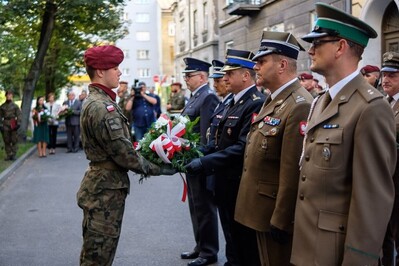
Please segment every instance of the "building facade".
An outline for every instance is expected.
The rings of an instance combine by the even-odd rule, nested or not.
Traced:
[[[175,69],[176,81],[183,82],[182,73],[185,67],[183,58],[188,57],[194,57],[205,61],[210,62],[214,59],[219,59],[223,57],[223,54],[219,56],[219,44],[218,40],[219,36],[217,11],[221,8],[218,0],[179,0],[173,2],[172,9],[176,28],[175,47]]]
[[[124,61],[121,63],[120,68],[122,72],[121,80],[127,81],[130,86],[134,85],[134,80],[144,81],[149,87],[154,86],[154,76],[160,74],[161,58],[160,53],[161,51],[159,38],[161,29],[160,13],[161,13],[159,5],[156,0],[127,0],[124,11],[123,18],[128,24],[128,28],[129,34],[115,44],[123,50],[125,57]]]
[[[179,0],[174,2],[174,16],[176,24],[176,76],[182,71],[182,57],[191,56],[210,62],[214,58],[222,58],[228,48],[256,51],[259,47],[260,40],[263,30],[287,31],[293,33],[298,39],[312,30],[316,18],[314,0],[201,0],[197,1],[185,0]],[[356,16],[370,24],[378,32],[378,38],[371,40],[363,55],[363,59],[359,67],[368,64],[380,66],[382,61],[382,54],[388,51],[399,51],[399,0],[320,0],[343,10]],[[310,62],[308,54],[304,51],[298,58],[298,72],[309,71]],[[310,48],[308,43],[301,42],[306,49]],[[203,41],[204,32],[208,33],[207,40]],[[206,15],[203,6],[207,6]]]

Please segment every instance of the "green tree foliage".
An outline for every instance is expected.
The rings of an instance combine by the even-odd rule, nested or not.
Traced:
[[[78,73],[82,73],[83,67],[83,53],[88,47],[106,42],[112,43],[127,33],[122,17],[122,13],[126,0],[7,0],[0,0],[0,72],[0,90],[11,89],[15,91],[16,97],[21,97],[23,117],[21,132],[24,137],[28,124],[32,99],[35,93],[43,95],[51,92],[55,92],[68,84],[68,76]]]

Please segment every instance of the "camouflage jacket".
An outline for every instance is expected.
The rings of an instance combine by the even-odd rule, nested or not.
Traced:
[[[122,111],[122,112],[126,118],[127,118],[129,123],[131,122],[131,111],[127,111],[125,108],[126,105],[128,101],[131,97],[129,93],[127,92],[125,92],[123,96],[119,100],[118,105]]]
[[[172,93],[168,102],[170,105],[171,103],[171,110],[182,110],[185,106],[185,100],[184,93],[181,91],[177,93]]]
[[[81,187],[85,187],[92,192],[97,192],[103,188],[116,189],[129,187],[129,180],[126,172],[129,170],[145,175],[159,175],[160,170],[158,166],[150,163],[135,151],[131,142],[127,120],[118,105],[102,90],[92,86],[89,87],[89,95],[83,107],[80,119],[81,129],[81,136],[83,148],[86,154],[87,159],[91,161],[89,171],[98,172],[98,175],[85,174],[91,178],[84,178]],[[102,164],[115,165],[119,170],[101,167]]]
[[[5,131],[6,130],[11,130],[10,125],[12,119],[15,119],[17,125],[20,125],[21,121],[21,112],[20,108],[13,102],[11,101],[7,102],[7,101],[1,105],[0,108],[0,127],[3,127]]]

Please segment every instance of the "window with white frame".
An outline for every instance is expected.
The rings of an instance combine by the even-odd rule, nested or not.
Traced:
[[[137,4],[149,4],[149,0],[134,0],[134,3]]]
[[[225,43],[225,51],[227,51],[229,49],[233,49],[234,45],[234,41],[229,41]]]
[[[198,35],[198,14],[197,10],[194,10],[193,13],[193,25],[194,23],[193,29],[194,31],[194,35]]]
[[[150,69],[148,68],[139,68],[138,71],[138,76],[141,78],[145,78],[150,77]]]
[[[176,26],[175,28],[175,23],[170,21],[169,23],[168,21],[168,35],[171,36],[175,36],[176,28],[175,30]]]
[[[150,33],[148,32],[143,31],[140,31],[136,32],[136,40],[139,41],[150,41]]]
[[[130,54],[129,50],[125,49],[123,51],[125,59],[126,58],[130,58]]]
[[[129,19],[129,13],[128,12],[124,12],[123,15],[123,19],[124,21],[128,21]]]
[[[314,11],[310,13],[310,21],[311,19],[310,23],[310,27],[311,25],[310,31],[312,31],[316,23],[317,17],[317,15],[315,11]]]
[[[209,23],[207,18],[208,18],[207,2],[204,2],[203,5],[203,15],[204,21],[203,19],[204,23],[204,31],[207,31],[208,29],[208,23]]]
[[[122,71],[122,75],[125,76],[130,76],[130,69],[128,68],[123,68]]]
[[[149,50],[137,50],[137,59],[140,60],[148,60],[149,58]]]
[[[135,18],[136,23],[149,23],[150,19],[150,17],[149,13],[136,13],[136,20]]]

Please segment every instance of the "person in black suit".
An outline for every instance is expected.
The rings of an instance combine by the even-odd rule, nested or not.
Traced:
[[[189,207],[193,228],[196,245],[193,251],[185,252],[181,254],[181,259],[195,259],[187,264],[190,266],[207,265],[217,261],[217,254],[219,249],[217,211],[212,191],[206,189],[206,182],[203,174],[187,174],[188,197]],[[206,131],[209,127],[212,114],[219,101],[217,97],[208,85],[209,68],[212,64],[193,58],[183,58],[187,68],[182,72],[185,73],[184,79],[192,95],[182,112],[182,116],[188,116],[192,121],[200,117],[198,124],[193,127],[193,131],[200,133],[200,145],[206,145],[207,141]]]
[[[68,153],[72,152],[76,153],[79,149],[80,137],[80,114],[82,106],[82,102],[76,99],[75,98],[75,93],[71,91],[71,92],[68,93],[68,100],[63,103],[63,105],[67,105],[73,112],[70,116],[66,117],[65,122],[65,123],[67,130],[67,151]]]
[[[248,133],[251,122],[260,110],[265,98],[263,94],[256,89],[255,82],[255,73],[253,69],[255,63],[251,60],[254,55],[252,52],[247,51],[228,49],[227,53],[225,65],[222,69],[226,73],[223,78],[227,86],[227,90],[235,95],[225,111],[218,125],[214,142],[213,147],[214,152],[200,158],[194,160],[186,166],[187,173],[201,173],[207,176],[211,175],[215,175],[215,194],[220,218],[226,239],[226,252],[229,252],[228,265],[260,265],[257,250],[257,242],[255,232],[246,228],[233,220],[236,201],[243,165],[244,153],[246,142],[246,137]]]
[[[215,136],[218,124],[223,115],[225,108],[233,98],[233,94],[227,91],[225,81],[224,83],[223,77],[225,73],[220,70],[224,67],[224,63],[218,60],[213,60],[212,63],[213,69],[213,73],[209,77],[213,79],[214,83],[213,86],[217,95],[221,100],[215,109],[211,117],[210,124],[207,134],[207,145],[202,149],[204,154],[211,153],[207,149],[207,147],[211,147],[214,145],[210,144],[215,142]]]

